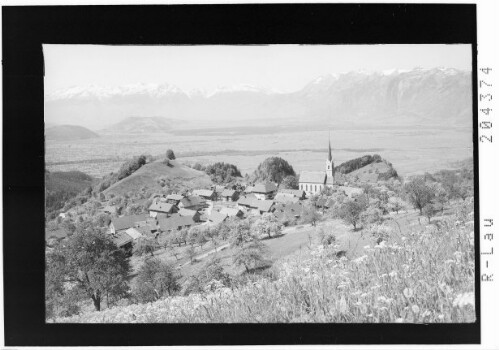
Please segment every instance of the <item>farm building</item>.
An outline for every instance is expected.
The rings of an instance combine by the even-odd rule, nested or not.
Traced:
[[[159,226],[161,231],[165,232],[181,230],[183,228],[187,228],[192,226],[196,224],[195,223],[192,218],[193,217],[185,216],[181,216],[177,214],[175,214],[168,218],[162,219],[159,220]]]
[[[166,202],[174,205],[178,206],[180,200],[184,198],[185,197],[179,194],[171,194],[166,197]]]
[[[236,201],[238,198],[238,192],[234,190],[230,189],[224,189],[220,195],[220,198],[224,201]]]
[[[271,212],[274,202],[271,200],[260,200],[256,198],[252,197],[241,197],[238,202],[238,209],[245,209],[249,211],[254,214],[261,214],[265,212]]]
[[[211,190],[203,189],[197,189],[199,190],[194,190],[193,193],[196,196],[198,196],[206,200],[210,200],[212,201],[216,199],[216,195],[215,191]]]
[[[258,199],[262,200],[269,199],[273,198],[277,190],[277,186],[274,183],[268,182],[264,183],[262,183],[258,184],[253,187],[252,192]]]
[[[208,223],[214,225],[220,224],[221,223],[227,219],[227,214],[224,214],[216,211],[212,211],[210,215],[208,217]]]
[[[177,212],[177,207],[174,205],[170,203],[164,202],[158,202],[158,201],[150,205],[149,210],[150,217],[155,217],[160,213],[168,215],[170,215],[176,212]]]
[[[191,217],[195,223],[200,221],[200,213],[196,210],[194,210],[182,208],[178,211],[178,213],[180,216]]]
[[[132,253],[133,245],[133,238],[125,232],[118,232],[112,239],[113,241],[118,247],[119,248],[123,249],[126,253],[130,254]]]
[[[145,215],[130,215],[117,218],[113,218],[110,223],[109,228],[111,234],[115,234],[118,232],[123,231],[131,227],[134,227],[142,224],[146,224],[147,216]]]
[[[207,205],[206,201],[202,198],[198,196],[189,196],[182,199],[179,204],[179,208],[182,209],[182,208],[194,210],[198,210],[206,207]]]

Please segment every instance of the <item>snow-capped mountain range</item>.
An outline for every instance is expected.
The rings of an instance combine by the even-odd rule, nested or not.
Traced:
[[[388,70],[380,72],[359,71],[324,75],[313,80],[296,92],[285,92],[249,85],[221,87],[209,92],[201,89],[185,91],[171,84],[133,84],[116,87],[93,86],[68,88],[47,94],[45,100],[45,121],[56,124],[77,124],[96,129],[101,129],[132,116],[139,117],[164,117],[169,119],[191,121],[202,120],[221,126],[235,120],[274,121],[290,121],[324,123],[330,125],[377,125],[381,124],[406,126],[413,125],[438,125],[471,126],[472,90],[471,73],[450,68],[438,68],[428,69],[417,68],[410,70]]]

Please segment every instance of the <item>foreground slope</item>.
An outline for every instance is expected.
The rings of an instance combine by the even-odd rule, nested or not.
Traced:
[[[198,171],[188,167],[174,160],[170,161],[169,165],[162,160],[159,160],[146,164],[129,176],[114,184],[104,191],[105,194],[109,194],[122,195],[129,192],[137,192],[144,188],[156,191],[163,189],[158,181],[161,178],[166,179],[186,187],[201,188],[211,185],[211,180],[204,172]]]

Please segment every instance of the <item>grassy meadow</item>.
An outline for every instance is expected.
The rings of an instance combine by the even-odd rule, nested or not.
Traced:
[[[475,321],[474,287],[475,265],[473,214],[473,202],[456,202],[429,222],[412,210],[388,214],[383,224],[388,238],[377,244],[368,227],[356,231],[337,219],[324,219],[315,226],[305,225],[286,228],[283,235],[263,241],[269,248],[274,265],[263,274],[251,276],[245,284],[227,288],[213,280],[212,290],[205,293],[169,297],[150,303],[116,306],[99,312],[89,311],[70,317],[57,319],[56,322],[83,323],[172,323],[195,322],[204,323],[235,322],[301,322],[374,323],[454,323]],[[224,265],[230,265],[230,248],[215,252],[207,245],[198,255],[199,261],[194,264],[186,263],[185,257],[177,262],[182,265],[182,275],[194,274],[214,255],[221,258]],[[332,244],[322,245],[319,235],[321,230],[334,235],[336,239]]]

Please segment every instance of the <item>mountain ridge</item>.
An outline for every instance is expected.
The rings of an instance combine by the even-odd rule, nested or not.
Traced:
[[[296,92],[281,92],[270,89],[244,84],[231,87],[221,87],[212,91],[196,89],[187,92],[171,84],[131,84],[120,87],[74,87],[46,95],[45,112],[51,122],[61,122],[78,120],[85,126],[108,124],[118,123],[124,118],[131,116],[149,117],[154,116],[190,121],[195,120],[210,120],[215,125],[243,119],[266,122],[270,121],[305,120],[336,125],[392,124],[411,125],[423,124],[440,125],[451,124],[461,126],[471,126],[472,105],[471,72],[449,68],[439,68],[425,69],[418,68],[410,70],[390,70],[379,72],[364,72],[360,71],[325,75],[313,80]]]

